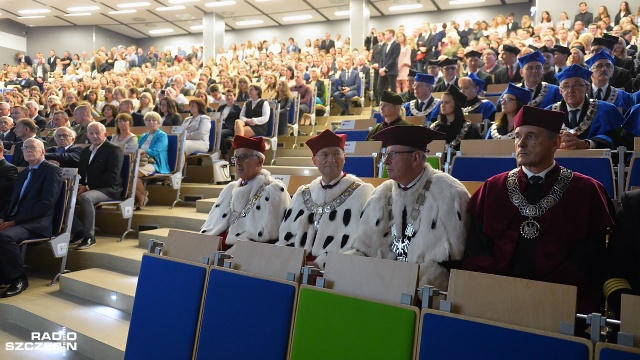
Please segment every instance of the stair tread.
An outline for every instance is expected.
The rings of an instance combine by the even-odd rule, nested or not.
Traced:
[[[138,277],[104,269],[96,268],[90,268],[92,269],[81,270],[61,275],[65,278],[71,279],[109,290],[119,293],[131,296],[135,296],[135,293]]]
[[[117,349],[124,351],[129,327],[130,316],[119,310],[98,304],[63,292],[58,290],[58,285],[51,287],[45,286],[50,280],[30,278],[30,286],[25,292],[18,296],[1,300],[0,307],[11,305],[64,327],[87,336]]]

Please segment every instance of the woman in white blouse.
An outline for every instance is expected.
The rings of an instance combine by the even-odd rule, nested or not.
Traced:
[[[239,135],[247,137],[258,136],[265,136],[268,132],[267,122],[268,122],[270,113],[268,101],[262,98],[261,100],[262,90],[259,85],[252,84],[249,88],[250,101],[246,101],[241,112],[240,117],[235,123],[234,131],[235,135]]]
[[[209,139],[211,124],[211,119],[206,115],[206,104],[200,99],[192,99],[189,103],[189,109],[192,115],[192,116],[185,119],[182,125],[187,134],[185,146],[185,155],[189,155],[198,152],[207,152],[209,147]]]

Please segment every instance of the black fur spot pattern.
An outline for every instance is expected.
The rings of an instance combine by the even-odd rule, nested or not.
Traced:
[[[294,222],[297,221],[298,218],[304,214],[304,211],[301,209],[296,215],[294,219]]]
[[[300,240],[300,246],[303,247],[305,246],[307,239],[307,232],[304,232]]]
[[[308,222],[309,224],[313,224],[314,222],[314,214],[312,213],[310,213],[308,217]]]
[[[457,215],[459,220],[461,221],[462,219],[461,218],[461,214],[458,210],[457,212]]]
[[[342,236],[341,245],[341,249],[345,247],[348,241],[349,237],[349,235],[346,235],[346,234]]]
[[[326,249],[331,243],[334,239],[334,237],[332,236],[327,236],[327,237],[324,242],[323,247],[323,249]]]
[[[348,226],[350,222],[351,216],[351,211],[350,209],[346,209],[343,215],[343,222],[344,226]]]
[[[288,219],[291,215],[293,209],[290,208],[285,211],[284,220],[285,221],[289,220]]]
[[[285,242],[286,241],[289,241],[293,236],[294,235],[290,232],[287,232],[284,237]]]
[[[226,218],[228,215],[229,214],[225,213],[222,215],[222,218]]]
[[[432,220],[431,229],[435,229],[437,221],[438,220],[434,219]]]
[[[330,221],[334,221],[336,217],[337,213],[337,210],[332,210],[334,211],[331,211],[329,215],[329,219]]]

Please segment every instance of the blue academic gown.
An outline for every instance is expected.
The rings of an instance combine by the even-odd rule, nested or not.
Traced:
[[[615,88],[608,86],[607,90],[603,97],[602,101],[608,102],[613,105],[617,108],[621,109],[621,113],[624,114],[634,105],[637,103],[635,102],[636,94],[633,95],[633,96],[624,90]],[[588,94],[589,98],[595,98],[592,92],[591,86],[589,86],[589,92]]]
[[[591,108],[597,106],[597,110],[591,120],[591,124],[583,131],[578,134],[578,138],[596,142],[597,148],[609,148],[615,150],[619,142],[618,135],[618,130],[625,124],[625,119],[618,109],[613,105],[601,100],[587,99],[585,96],[585,102],[582,107],[577,129],[587,120],[586,118]],[[563,100],[545,108],[549,110],[561,111],[567,113],[563,127],[565,129],[571,129],[569,122],[567,105]]]
[[[435,121],[440,111],[440,100],[430,97],[423,109],[422,112],[418,112],[417,109],[419,101],[417,99],[409,101],[402,106],[405,110],[405,116],[425,116],[425,122],[428,123]],[[431,110],[425,113],[426,112],[431,106]]]
[[[539,108],[546,108],[549,106],[562,100],[559,87],[555,85],[546,83],[547,82],[542,82],[537,86],[531,101],[527,105]],[[524,88],[524,83],[522,83],[517,86]],[[500,96],[500,100],[504,95],[504,93]],[[544,95],[542,93],[544,87]],[[499,99],[498,104],[501,104]]]

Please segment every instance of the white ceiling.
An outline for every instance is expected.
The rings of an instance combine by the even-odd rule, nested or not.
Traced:
[[[4,0],[0,2],[0,18],[8,18],[28,26],[56,26],[97,25],[133,38],[190,34],[203,32],[190,27],[202,24],[203,12],[216,12],[224,17],[227,30],[349,19],[349,15],[334,15],[338,11],[349,10],[349,0],[234,0],[236,4],[207,8],[205,4],[225,0],[114,0],[108,1],[84,0]],[[450,5],[448,0],[370,0],[370,17],[431,11],[459,9],[529,2],[529,0],[486,0],[482,4]],[[127,10],[118,4],[148,2],[147,6],[135,7],[136,13],[116,14],[109,14],[109,12]],[[95,6],[100,8],[81,12],[91,14],[86,16],[64,16],[80,12],[68,8]],[[422,4],[422,8],[392,11],[389,7],[410,4]],[[18,11],[44,9],[51,12],[39,14],[25,14]],[[310,18],[288,21],[282,18],[307,14]],[[237,25],[239,21],[262,20],[261,24],[247,25]],[[171,33],[155,34],[148,33],[155,29],[173,29]],[[161,11],[157,9],[171,6],[184,6],[184,9]],[[38,18],[19,18],[26,16],[45,16]]]

